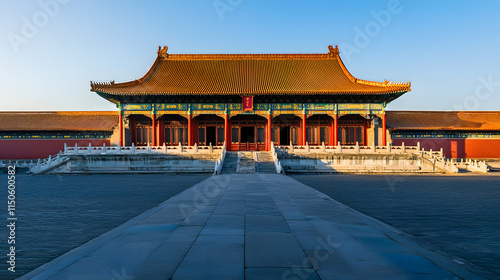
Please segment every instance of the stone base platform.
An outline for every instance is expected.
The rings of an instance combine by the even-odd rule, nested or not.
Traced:
[[[355,173],[362,174],[394,174],[403,173],[426,174],[445,173],[446,171],[436,167],[432,162],[416,154],[355,154],[301,153],[280,153],[279,159],[286,173],[342,173],[351,174]]]
[[[211,177],[148,211],[27,274],[19,279],[238,279],[478,279],[482,279],[480,275],[465,264],[459,264],[441,255],[423,248],[403,233],[387,225],[364,215],[289,177],[271,174],[234,174]]]
[[[129,155],[125,154],[121,155],[70,155],[68,161],[60,166],[51,171],[51,173],[58,174],[111,174],[115,173],[119,174],[136,173],[213,173],[215,164],[219,155],[218,153],[198,153],[196,154],[173,154]]]

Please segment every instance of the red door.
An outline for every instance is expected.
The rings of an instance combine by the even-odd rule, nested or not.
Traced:
[[[452,158],[456,159],[458,154],[458,145],[457,141],[451,141],[451,148],[450,146],[451,154],[451,158]]]

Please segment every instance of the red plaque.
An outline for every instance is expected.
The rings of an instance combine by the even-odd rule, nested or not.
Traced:
[[[242,107],[244,112],[252,112],[253,110],[253,96],[242,96]]]

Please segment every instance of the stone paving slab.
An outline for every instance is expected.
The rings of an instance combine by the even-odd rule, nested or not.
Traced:
[[[19,279],[356,279],[482,279],[468,267],[455,263],[443,256],[423,248],[393,228],[359,213],[301,183],[289,177],[271,174],[234,174],[211,177],[124,224],[73,250],[29,273]]]

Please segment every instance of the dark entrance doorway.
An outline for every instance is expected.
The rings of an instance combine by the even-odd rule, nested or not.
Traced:
[[[280,115],[273,118],[272,125],[272,130],[271,141],[273,141],[275,145],[290,145],[290,141],[294,145],[298,145],[299,128],[300,128],[301,119],[297,116],[288,114],[283,114],[285,115]]]
[[[163,140],[161,143],[172,146],[176,146],[180,143],[183,145],[187,145],[188,141],[187,136],[188,138],[188,124],[187,119],[178,115],[165,115],[159,120],[163,122],[164,126],[163,135]]]
[[[266,133],[265,129],[266,125],[266,119],[263,117],[255,115],[238,115],[231,118],[230,122],[231,128],[231,151],[260,151],[266,149]]]
[[[282,145],[286,145],[290,143],[290,126],[286,126],[284,127],[280,127],[280,136],[279,143]]]
[[[241,127],[241,140],[239,140],[243,143],[255,143],[255,128],[253,127]]]
[[[354,145],[357,143],[360,145],[368,145],[366,140],[367,136],[366,129],[368,125],[368,121],[360,115],[346,115],[338,118],[338,141],[343,145]]]
[[[192,119],[195,126],[197,126],[197,133],[194,137],[196,142],[201,146],[206,146],[210,145],[210,143],[214,146],[222,146],[225,140],[225,136],[224,131],[225,131],[224,124],[224,119],[220,117],[213,115],[202,114]]]
[[[206,129],[206,141],[207,145],[210,145],[210,142],[213,146],[217,145],[216,134],[216,127],[214,126],[207,126]]]
[[[145,146],[149,144],[153,146],[153,127],[151,118],[143,115],[130,115],[132,138],[132,142],[137,146]]]

